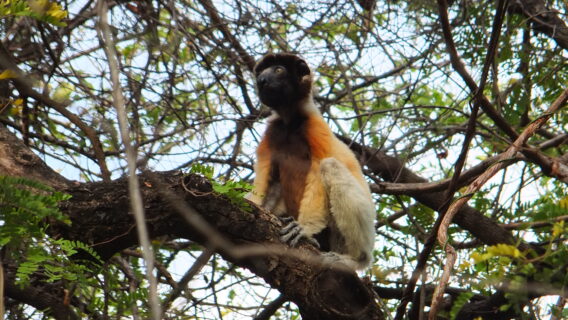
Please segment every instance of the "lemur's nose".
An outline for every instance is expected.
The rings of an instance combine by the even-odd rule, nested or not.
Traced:
[[[260,74],[257,79],[257,84],[259,88],[260,88],[264,87],[268,79],[267,80],[268,76],[265,74]]]

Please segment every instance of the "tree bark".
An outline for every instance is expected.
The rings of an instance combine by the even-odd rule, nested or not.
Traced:
[[[72,183],[51,169],[36,155],[17,137],[4,126],[0,124],[0,175],[20,177],[24,177],[41,182],[56,189],[63,189]]]
[[[287,254],[287,248],[278,241],[280,222],[273,216],[255,207],[249,212],[238,207],[227,198],[212,191],[211,184],[203,177],[196,175],[186,175],[176,172],[148,173],[139,176],[148,228],[152,238],[160,237],[183,238],[205,244],[209,243],[209,235],[203,234],[194,226],[188,224],[179,213],[168,194],[175,196],[191,207],[227,240],[237,246],[218,249],[226,259],[249,269],[284,294],[286,298],[297,304],[304,319],[384,319],[376,300],[371,285],[364,282],[354,273],[319,263],[313,259],[317,254],[316,249],[305,243],[291,255]],[[110,182],[86,183],[64,189],[73,198],[62,203],[60,209],[69,216],[72,222],[70,226],[62,224],[51,226],[48,232],[53,236],[89,243],[104,261],[126,248],[137,245],[135,222],[129,211],[127,179],[123,178]],[[267,250],[240,257],[237,251],[246,250],[250,244],[267,244],[277,248]],[[86,254],[77,258],[89,258]]]
[[[555,40],[558,45],[564,49],[568,50],[568,27],[565,22],[565,21],[560,18],[557,10],[550,9],[543,0],[521,0],[517,1],[511,1],[509,7],[509,12],[522,15],[530,21],[532,29],[539,33],[542,33]]]

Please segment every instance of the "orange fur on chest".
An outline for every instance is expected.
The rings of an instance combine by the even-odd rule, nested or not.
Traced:
[[[309,145],[312,157],[312,161],[317,159],[318,161],[331,155],[331,150],[333,134],[328,126],[322,118],[315,115],[311,115],[307,121],[306,138]]]
[[[261,140],[259,145],[258,146],[256,151],[257,155],[257,161],[270,160],[271,154],[270,146],[269,143],[268,139],[265,135]]]
[[[303,138],[309,149],[310,164],[305,168],[303,162],[288,162],[300,160],[298,158],[283,156],[277,149],[281,147],[272,140],[273,129],[269,128],[257,148],[257,162],[255,168],[256,173],[255,184],[256,191],[261,198],[265,196],[274,182],[281,183],[282,194],[288,215],[298,218],[300,203],[305,196],[306,183],[310,185],[310,201],[316,203],[321,206],[320,202],[321,185],[312,181],[316,175],[310,171],[319,171],[319,163],[322,159],[332,156],[333,151],[334,136],[330,129],[321,116],[316,114],[307,116],[302,133]],[[274,176],[274,166],[276,166],[276,176]],[[297,149],[300,153],[301,145]],[[310,181],[307,176],[312,176]]]
[[[316,115],[310,115],[307,119],[305,134],[305,137],[310,149],[310,153],[312,157],[318,160],[331,156],[332,152],[332,142],[333,134],[324,119]],[[269,138],[265,135],[261,141],[257,148],[257,161],[270,161],[271,155],[272,154],[271,150],[274,146],[270,146]]]

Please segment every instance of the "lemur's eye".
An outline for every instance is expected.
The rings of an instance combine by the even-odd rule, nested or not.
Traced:
[[[276,67],[274,70],[274,72],[278,74],[279,73],[283,72],[284,70],[284,68],[282,67]]]

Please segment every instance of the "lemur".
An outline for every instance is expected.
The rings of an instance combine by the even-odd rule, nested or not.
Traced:
[[[260,101],[274,112],[256,152],[257,160],[255,167],[254,191],[247,197],[252,201],[279,216],[290,217],[282,230],[281,240],[293,246],[297,245],[300,239],[305,238],[355,270],[365,269],[371,261],[374,242],[374,226],[375,208],[368,185],[364,178],[358,161],[347,145],[335,137],[314,103],[312,91],[312,72],[304,60],[293,54],[282,53],[265,55],[256,65],[254,71]]]

